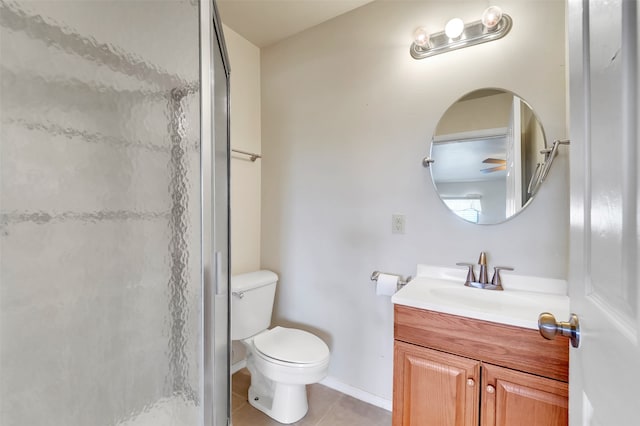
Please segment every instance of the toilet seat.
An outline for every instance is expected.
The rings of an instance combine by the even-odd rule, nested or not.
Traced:
[[[304,365],[314,365],[323,362],[328,359],[330,354],[327,346],[324,341],[312,334],[303,330],[281,327],[277,326],[272,329],[258,335],[254,337],[253,342],[255,348],[262,356],[280,363],[286,363]]]

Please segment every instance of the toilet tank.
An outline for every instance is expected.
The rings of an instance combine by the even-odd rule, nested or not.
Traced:
[[[254,272],[231,276],[231,340],[240,340],[250,337],[270,327],[276,285],[278,277],[273,271],[262,270]]]

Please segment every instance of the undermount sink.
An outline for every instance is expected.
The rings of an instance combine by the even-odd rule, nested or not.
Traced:
[[[442,268],[420,265],[417,276],[392,297],[392,303],[494,322],[528,328],[537,329],[538,315],[543,312],[549,312],[560,318],[569,317],[569,300],[566,294],[566,282],[561,280],[505,274],[503,278],[504,291],[480,289],[464,286],[465,272],[457,269]]]

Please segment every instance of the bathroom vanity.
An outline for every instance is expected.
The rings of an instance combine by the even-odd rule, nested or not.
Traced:
[[[539,289],[550,289],[551,293],[510,290],[498,292],[469,288],[450,276],[422,277],[418,277],[394,295],[394,365],[393,426],[424,425],[492,425],[568,425],[568,338],[544,340],[537,331],[537,314],[546,310],[561,316],[567,316],[568,304],[565,289],[557,283],[541,283]]]

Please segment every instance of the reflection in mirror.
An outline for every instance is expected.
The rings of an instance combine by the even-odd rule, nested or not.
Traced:
[[[503,222],[521,211],[531,200],[536,192],[544,158],[542,151],[547,148],[543,129],[532,108],[522,99],[510,92],[498,89],[480,89],[467,94],[454,103],[445,113],[439,122],[433,137],[430,156],[432,161],[430,168],[433,182],[440,197],[448,208],[462,218],[470,222],[482,224],[494,224]]]

